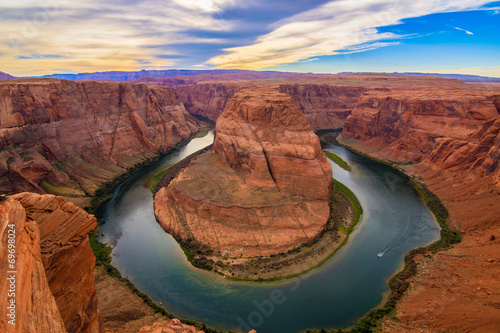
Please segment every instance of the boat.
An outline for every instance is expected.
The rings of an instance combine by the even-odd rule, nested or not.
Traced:
[[[383,257],[384,253],[385,252],[381,252],[377,254],[377,257]]]

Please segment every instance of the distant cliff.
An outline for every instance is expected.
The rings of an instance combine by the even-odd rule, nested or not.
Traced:
[[[83,82],[52,80],[29,80],[25,81],[6,81],[0,83],[0,192],[32,191],[41,193],[45,190],[72,198],[82,197],[88,194],[92,195],[99,185],[126,171],[128,167],[167,150],[189,137],[198,130],[197,121],[188,114],[172,89],[167,87],[150,87],[143,84]]]
[[[201,84],[178,86],[174,88],[177,92],[179,98],[185,106],[187,111],[192,114],[202,116],[216,122],[218,118],[225,108],[227,103],[241,87],[241,86],[234,84],[228,84],[215,83],[211,84]]]
[[[272,78],[289,78],[306,77],[321,76],[321,74],[284,72],[268,71],[230,70],[232,69],[194,70],[170,69],[168,70],[152,70],[130,71],[114,71],[87,73],[69,74],[54,74],[42,76],[44,78],[49,78],[73,80],[120,81],[126,81],[135,80],[144,77],[157,78],[184,77],[206,75],[214,76],[235,75],[234,79]]]
[[[315,130],[322,129],[330,129],[341,128],[344,126],[346,118],[350,115],[352,110],[356,107],[359,97],[368,89],[364,87],[348,86],[339,86],[324,84],[284,84],[280,86],[280,91],[292,95],[299,110],[304,113],[305,118]]]
[[[15,77],[7,73],[1,72],[0,70],[0,81],[4,80],[8,80],[15,79]]]
[[[30,193],[21,193],[0,204],[0,234],[2,241],[0,248],[1,278],[0,289],[5,295],[2,299],[0,326],[2,332],[86,332],[97,333],[103,331],[100,313],[97,307],[97,300],[94,283],[94,272],[95,258],[90,247],[87,233],[95,227],[97,223],[95,218],[76,206],[52,195],[41,195]],[[7,266],[9,230],[15,230],[15,253],[16,325],[8,324],[7,289],[11,288],[11,283],[5,283],[9,270]]]
[[[482,91],[466,90],[460,90],[456,91],[436,89],[432,90],[422,89],[409,90],[389,89],[380,89],[367,92],[360,99],[356,107],[347,121],[343,130],[344,135],[361,141],[375,148],[390,159],[401,162],[418,162],[435,163],[439,162],[441,167],[448,168],[460,164],[475,165],[474,161],[464,159],[469,149],[474,150],[473,146],[477,143],[484,151],[485,139],[480,139],[486,131],[494,125],[495,119],[500,113],[495,105],[496,95],[490,96]],[[481,151],[471,152],[470,157],[479,158]],[[494,145],[494,140],[487,144]],[[446,147],[452,148],[450,152]]]
[[[283,84],[279,86],[279,91],[291,95],[295,102],[297,107],[304,115],[307,121],[310,123],[313,130],[323,129],[342,128],[346,118],[350,115],[352,110],[356,107],[359,96],[369,89],[364,87],[350,86],[338,86],[327,84]],[[177,92],[180,99],[191,114],[200,115],[214,121],[216,121],[225,108],[229,99],[246,84],[235,82],[229,82],[227,83],[202,83],[187,85],[179,85],[174,88]],[[269,89],[273,89],[275,85],[269,84]]]

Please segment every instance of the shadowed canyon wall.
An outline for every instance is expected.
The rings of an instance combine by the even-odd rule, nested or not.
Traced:
[[[280,92],[288,94],[292,96],[298,108],[304,115],[306,119],[314,130],[323,129],[334,129],[343,127],[346,119],[351,113],[356,106],[360,96],[368,89],[364,87],[342,86],[337,86],[325,84],[284,84],[280,86]]]

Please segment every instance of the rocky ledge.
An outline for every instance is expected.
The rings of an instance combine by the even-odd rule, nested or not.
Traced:
[[[81,209],[53,195],[42,195],[31,193],[20,193],[0,204],[0,234],[2,241],[0,247],[0,290],[3,294],[1,305],[0,331],[5,332],[102,332],[102,322],[100,313],[97,307],[97,300],[94,282],[94,272],[95,258],[89,245],[88,232],[96,226],[96,219]],[[14,311],[15,326],[8,323],[10,311],[7,307],[10,302],[8,295],[9,288],[13,290],[16,307]],[[13,267],[9,267],[9,254],[8,239],[15,239],[14,246],[15,263]],[[15,276],[11,283],[4,283],[8,277]]]
[[[290,96],[273,90],[252,87],[243,89],[232,98],[217,122],[214,149],[199,156],[170,183],[156,194],[154,203],[155,215],[163,228],[185,243],[194,243],[211,250],[216,254],[225,257],[244,257],[267,256],[291,250],[318,237],[325,227],[329,216],[329,197],[332,181],[331,167],[320,147],[320,142],[301,113],[297,109]]]

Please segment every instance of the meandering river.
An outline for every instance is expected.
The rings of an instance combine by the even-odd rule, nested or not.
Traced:
[[[112,263],[142,291],[149,295],[155,302],[161,302],[167,311],[179,317],[199,321],[218,329],[247,332],[254,327],[258,333],[299,332],[309,328],[326,328],[350,326],[366,313],[381,303],[389,294],[388,279],[402,268],[404,254],[414,248],[428,244],[439,238],[439,228],[432,215],[409,184],[407,179],[389,167],[352,153],[341,147],[329,145],[324,148],[338,155],[350,164],[352,171],[348,172],[332,163],[334,177],[352,190],[359,200],[364,210],[362,219],[346,245],[332,258],[320,267],[300,277],[284,281],[268,283],[229,281],[216,274],[192,267],[177,242],[161,229],[154,216],[152,194],[144,185],[149,178],[167,166],[212,143],[214,134],[210,133],[206,137],[193,139],[189,144],[169,154],[156,163],[144,168],[117,188],[108,202],[100,207],[97,216],[103,224],[98,231],[106,234],[99,241],[112,245]],[[383,257],[376,256],[383,251]]]

